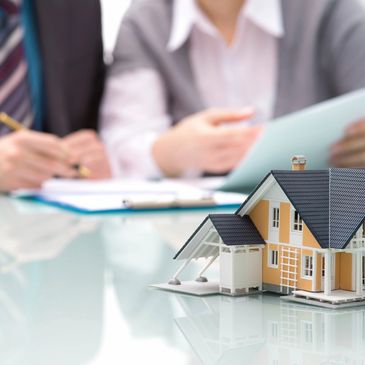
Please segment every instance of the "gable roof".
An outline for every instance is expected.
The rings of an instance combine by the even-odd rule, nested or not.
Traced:
[[[235,245],[266,244],[257,229],[253,223],[250,217],[246,215],[242,217],[238,215],[232,214],[211,214],[209,216],[217,232],[225,244],[230,246]]]
[[[180,255],[186,256],[187,255],[193,254],[194,250],[197,250],[193,257],[195,258],[213,255],[220,249],[218,247],[206,249],[199,249],[199,246],[204,245],[204,238],[211,228],[215,229],[225,245],[231,246],[240,245],[253,245],[255,244],[262,245],[266,244],[249,216],[241,216],[234,214],[209,214],[203,221],[178,252],[175,256],[174,259],[180,258]]]
[[[248,202],[253,198],[254,194],[271,174],[287,196],[294,207],[299,213],[306,224],[322,248],[330,248],[341,249],[345,248],[364,220],[365,216],[365,169],[352,169],[332,168],[327,170],[299,171],[272,171],[259,185],[239,209],[237,213],[241,211]]]

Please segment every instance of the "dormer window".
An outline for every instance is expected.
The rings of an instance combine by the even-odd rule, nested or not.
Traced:
[[[295,209],[293,217],[293,231],[298,232],[302,232],[303,230],[303,223],[302,219],[297,211]]]
[[[275,228],[279,228],[280,212],[280,208],[276,207],[274,207],[272,211],[272,227]]]

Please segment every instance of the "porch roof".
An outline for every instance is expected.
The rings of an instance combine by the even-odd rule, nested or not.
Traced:
[[[212,256],[217,253],[217,248],[209,248],[199,247],[204,245],[206,237],[212,228],[214,228],[222,240],[225,245],[232,246],[255,245],[265,245],[265,241],[263,239],[249,216],[241,216],[234,214],[209,214],[178,252],[173,259],[184,259],[191,255],[195,258]]]

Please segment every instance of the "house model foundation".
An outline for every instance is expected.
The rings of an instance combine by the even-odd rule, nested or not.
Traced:
[[[196,295],[220,294],[238,296],[267,291],[283,294],[289,300],[333,308],[361,305],[365,305],[365,261],[364,257],[365,245],[365,169],[348,169],[332,168],[325,170],[306,171],[306,159],[302,156],[295,156],[292,160],[292,171],[271,171],[249,196],[239,209],[233,214],[209,214],[175,256],[176,260],[182,261],[182,265],[169,283],[154,285],[159,288]],[[206,258],[206,264],[197,275],[196,281],[181,281],[180,276],[192,260]],[[219,258],[219,282],[210,282],[204,275],[209,266]]]

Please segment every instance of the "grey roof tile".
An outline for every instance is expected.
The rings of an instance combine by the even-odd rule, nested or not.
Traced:
[[[342,248],[346,247],[348,243],[364,220],[365,216],[365,169],[330,169],[330,234],[330,248]]]
[[[265,241],[263,239],[249,216],[241,216],[234,214],[210,214],[209,217],[221,238],[226,245],[240,245],[261,244],[265,244]]]
[[[332,168],[327,170],[311,171],[272,171],[273,175],[303,219],[306,224],[321,246],[323,248],[333,248],[340,249],[345,248],[352,237],[364,220],[365,216],[365,169],[354,169]]]

